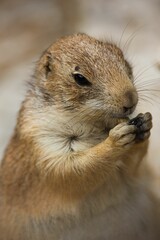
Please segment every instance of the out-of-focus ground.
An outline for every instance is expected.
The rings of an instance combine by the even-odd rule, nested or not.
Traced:
[[[75,32],[84,32],[99,38],[112,40],[121,45],[131,63],[133,63],[135,75],[139,74],[138,83],[147,81],[145,85],[143,83],[143,89],[156,89],[156,91],[145,92],[145,101],[140,101],[139,107],[137,108],[137,112],[142,112],[151,111],[153,115],[154,126],[152,132],[149,151],[146,161],[150,169],[154,173],[153,184],[154,188],[160,195],[160,190],[159,186],[160,182],[160,26],[160,0],[98,0],[67,0],[34,0],[36,1],[28,0],[1,0],[0,3],[0,157],[1,157],[15,125],[17,113],[25,93],[25,83],[32,75],[35,63],[42,51],[60,36]],[[133,37],[132,44],[128,44]],[[153,82],[153,85],[148,85]]]

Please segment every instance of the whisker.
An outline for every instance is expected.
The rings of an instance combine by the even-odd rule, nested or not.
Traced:
[[[152,106],[152,109],[156,109],[155,108],[159,111],[160,111],[159,105],[155,104],[155,102],[151,101],[146,97],[145,99],[145,97],[140,100],[144,101],[146,104],[146,102]],[[158,104],[159,104],[159,103],[158,102]]]
[[[149,66],[144,68],[136,73],[134,76],[134,81],[138,80],[136,79],[138,78],[148,71],[154,66],[152,64],[150,65]]]
[[[128,27],[131,22],[132,21],[129,21],[124,28],[121,35],[120,39],[118,43],[118,46],[121,47],[121,43],[124,36],[124,34]]]
[[[154,89],[155,90],[151,89],[137,89],[137,91],[139,94],[143,93],[144,94],[145,93],[149,95],[147,96],[151,96],[152,94],[152,96],[160,98],[160,94],[159,96],[160,90]]]
[[[139,98],[142,98],[142,97],[145,98],[146,100],[148,100],[148,101],[152,101],[152,103],[155,103],[155,102],[157,103],[160,104],[160,102],[156,98],[153,99],[153,98],[151,98],[151,97],[144,94],[143,95],[139,96]],[[155,97],[155,96],[154,97]]]
[[[123,49],[124,53],[126,53],[127,52],[130,45],[135,38],[137,34],[137,32],[138,32],[143,28],[145,27],[143,26],[141,26],[135,30],[129,37],[125,43],[122,49]]]
[[[147,85],[143,85],[137,86],[135,84],[136,89],[139,90],[153,91],[159,91],[160,90],[160,86],[156,84],[150,85],[152,84],[145,84]]]
[[[160,92],[160,89],[148,89],[138,88],[137,91],[140,92]]]
[[[148,99],[147,97],[143,96],[142,98],[142,95],[140,99],[139,97],[139,99],[145,102],[146,104],[146,102],[152,105],[153,107],[153,102]]]
[[[149,79],[143,78],[138,78],[136,82],[138,82],[140,84],[147,83],[151,83],[151,84],[155,83],[150,81],[160,81],[160,77],[156,77],[158,78],[147,78]],[[134,81],[135,83],[135,78]]]

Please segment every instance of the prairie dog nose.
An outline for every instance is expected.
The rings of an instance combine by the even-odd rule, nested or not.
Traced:
[[[129,90],[125,92],[124,95],[124,103],[123,108],[124,112],[127,112],[128,110],[132,110],[136,105],[138,101],[138,96],[136,91],[134,90]]]

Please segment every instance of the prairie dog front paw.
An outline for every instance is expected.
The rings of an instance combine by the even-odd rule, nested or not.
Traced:
[[[136,136],[136,132],[137,128],[135,125],[130,125],[126,122],[122,122],[124,123],[121,123],[116,126],[111,130],[110,129],[109,136],[110,140],[111,140],[115,147],[128,147],[134,144]]]
[[[137,127],[136,136],[136,142],[144,141],[144,140],[148,139],[150,135],[150,131],[152,127],[152,115],[148,112],[144,114],[141,113],[137,115],[138,116],[134,118],[129,121],[129,125],[133,125]]]

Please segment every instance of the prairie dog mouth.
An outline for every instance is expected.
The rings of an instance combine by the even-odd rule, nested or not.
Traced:
[[[111,117],[117,119],[129,119],[129,115],[121,114],[112,114]]]

